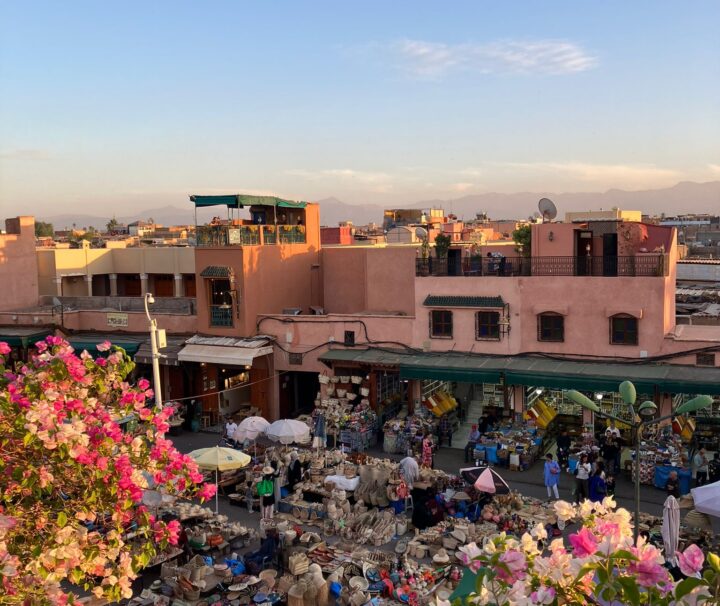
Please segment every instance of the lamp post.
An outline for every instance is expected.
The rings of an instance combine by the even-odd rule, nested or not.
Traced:
[[[574,402],[603,417],[629,425],[632,431],[634,450],[635,448],[634,473],[634,539],[636,544],[639,536],[640,494],[640,438],[643,427],[657,424],[668,419],[707,407],[713,402],[712,397],[705,395],[697,396],[678,407],[673,413],[656,418],[650,418],[657,413],[657,405],[651,401],[644,401],[635,410],[636,398],[636,388],[629,380],[620,384],[619,391],[623,400],[628,407],[632,418],[632,423],[613,415],[603,412],[597,404],[583,394],[575,390],[569,390],[566,395]]]
[[[159,360],[160,356],[159,352],[158,335],[164,342],[164,330],[159,331],[157,327],[157,323],[155,319],[150,316],[148,305],[155,303],[152,293],[146,293],[144,296],[144,302],[145,312],[149,322],[152,360],[155,403],[156,408],[162,407],[161,386]]]

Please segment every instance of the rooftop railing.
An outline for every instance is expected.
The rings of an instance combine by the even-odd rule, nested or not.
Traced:
[[[459,276],[464,277],[483,276],[506,277],[533,276],[581,276],[604,277],[652,277],[667,276],[669,269],[668,255],[663,253],[648,253],[635,256],[575,256],[525,257],[485,257],[441,258],[433,257],[416,259],[416,276]]]
[[[294,244],[306,242],[306,235],[305,226],[301,225],[206,225],[197,227],[197,247],[204,247],[248,246],[259,245]]]

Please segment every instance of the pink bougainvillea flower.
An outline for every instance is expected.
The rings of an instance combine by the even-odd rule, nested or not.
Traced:
[[[515,549],[509,549],[500,555],[499,561],[505,565],[497,567],[496,571],[499,579],[510,584],[514,583],[518,580],[522,580],[525,576],[527,568],[527,561],[524,553]]]
[[[684,550],[686,551],[680,553],[678,557],[679,567],[682,573],[686,576],[696,576],[701,572],[704,562],[705,555],[700,548],[694,544],[692,544]]]
[[[581,558],[593,555],[597,551],[598,541],[594,534],[587,528],[582,528],[579,532],[570,535],[569,540],[573,548],[574,555]]]
[[[2,355],[6,355],[10,353],[11,352],[11,348],[9,346],[6,342],[0,342],[0,354]]]
[[[669,580],[669,573],[667,569],[663,567],[664,560],[660,551],[655,547],[647,543],[642,538],[638,540],[637,546],[630,549],[631,553],[638,558],[637,560],[629,562],[627,569],[635,578],[638,584],[644,587],[653,587]]]
[[[97,343],[96,349],[101,352],[107,351],[111,348],[111,344],[110,341],[106,340],[102,342],[98,344]]]

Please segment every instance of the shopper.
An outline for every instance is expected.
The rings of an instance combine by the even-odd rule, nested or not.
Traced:
[[[295,450],[290,453],[290,462],[287,473],[288,481],[288,490],[292,493],[296,484],[300,482],[303,473],[301,464],[298,458],[298,454]]]
[[[246,484],[245,497],[246,505],[249,513],[253,513],[254,509],[253,505],[255,493],[254,495],[253,482],[249,480]]]
[[[258,494],[261,500],[262,514],[262,519],[272,519],[274,515],[275,495],[275,488],[274,484],[275,472],[274,468],[268,465],[262,468],[263,478],[257,485]]]
[[[588,455],[583,453],[579,461],[575,470],[575,502],[579,503],[583,500],[587,499],[589,495],[589,490],[588,483],[592,467],[588,459]]]
[[[468,437],[468,441],[465,447],[464,452],[464,462],[467,463],[471,461],[471,456],[474,452],[481,435],[478,429],[478,425],[472,425],[471,431]]]
[[[565,466],[568,464],[568,460],[571,443],[571,439],[568,433],[567,429],[563,429],[560,435],[556,440],[558,461],[560,465]]]
[[[606,437],[601,451],[602,457],[606,465],[608,473],[612,474],[616,473],[615,464],[618,448],[616,440],[608,428],[606,432]]]
[[[701,486],[707,483],[708,477],[708,466],[709,462],[707,458],[705,449],[701,448],[694,456],[692,462],[692,476],[696,487],[697,486]]]
[[[422,465],[429,468],[433,468],[433,441],[429,431],[426,431],[423,439],[422,440]]]
[[[235,422],[232,417],[227,417],[225,427],[225,435],[226,439],[230,445],[234,447],[236,446],[235,433],[238,428],[238,426]]]
[[[448,443],[448,447],[452,447],[452,426],[446,414],[440,420],[438,427],[438,447],[442,446],[443,439],[447,439]]]
[[[553,460],[553,455],[549,452],[546,456],[546,460],[544,466],[544,482],[547,489],[548,499],[550,499],[554,493],[555,500],[559,499],[558,487],[560,474],[560,467],[557,461]]]
[[[590,500],[594,502],[601,502],[607,494],[607,487],[604,476],[604,472],[601,465],[598,466],[590,479],[588,483],[589,495]]]

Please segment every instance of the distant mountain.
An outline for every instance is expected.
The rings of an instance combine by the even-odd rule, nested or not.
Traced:
[[[492,193],[469,195],[457,198],[426,200],[408,204],[394,204],[395,208],[441,208],[462,218],[469,219],[474,218],[476,213],[485,212],[492,218],[524,219],[536,212],[538,200],[543,197],[550,197],[558,208],[558,219],[563,220],[565,212],[619,208],[627,210],[638,210],[649,214],[718,213],[720,208],[720,180],[704,183],[682,182],[665,189],[630,191],[612,189],[605,192],[554,193],[548,192],[523,192],[510,194]],[[370,203],[361,205],[345,203],[334,197],[319,200],[322,226],[335,226],[341,221],[351,221],[358,226],[373,222],[382,223],[383,209],[393,206]],[[129,216],[115,216],[119,222],[125,223],[152,218],[161,225],[194,224],[194,208],[190,205],[184,207],[168,206],[149,209]],[[52,216],[38,216],[39,220],[51,222],[56,229],[93,226],[97,229],[104,229],[111,216],[100,217],[81,214],[64,214]],[[216,214],[225,216],[225,210],[214,207],[198,211],[198,221],[203,224]]]

